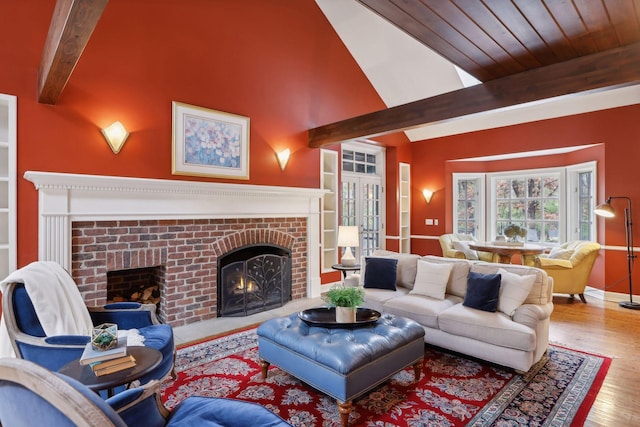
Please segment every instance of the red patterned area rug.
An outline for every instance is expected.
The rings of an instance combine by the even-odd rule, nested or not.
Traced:
[[[374,427],[419,426],[582,426],[608,369],[612,359],[551,345],[547,357],[524,376],[496,366],[426,347],[423,371],[419,382],[415,383],[412,367],[400,372],[385,383],[356,400],[349,420],[350,426]],[[178,373],[177,380],[163,384],[163,401],[169,409],[190,395],[228,397],[259,403],[278,414],[294,426],[317,427],[340,426],[340,417],[334,400],[304,384],[272,365],[266,380],[262,380],[258,359],[257,336],[253,328],[178,349],[176,365]]]

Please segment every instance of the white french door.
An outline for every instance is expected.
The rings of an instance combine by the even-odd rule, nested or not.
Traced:
[[[343,174],[342,181],[342,225],[354,225],[359,227],[360,233],[360,246],[354,250],[357,261],[362,256],[368,256],[376,249],[381,248],[385,238],[384,223],[384,199],[383,188],[380,177],[359,176]]]

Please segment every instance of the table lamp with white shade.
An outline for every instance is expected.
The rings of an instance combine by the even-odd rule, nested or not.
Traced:
[[[359,247],[359,233],[358,226],[339,226],[338,233],[338,240],[337,245],[340,247],[346,247],[345,251],[341,259],[341,264],[344,266],[353,266],[356,264],[354,255],[351,250],[351,247]]]

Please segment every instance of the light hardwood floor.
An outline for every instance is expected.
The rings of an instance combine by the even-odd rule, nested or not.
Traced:
[[[557,294],[554,298],[554,310],[551,317],[550,334],[550,342],[563,345],[574,349],[609,356],[613,359],[607,375],[584,425],[589,426],[640,426],[640,310],[630,310],[619,307],[617,303],[608,302],[587,296],[587,305],[577,299],[572,302],[566,297]]]
[[[620,308],[617,303],[609,302],[587,296],[587,305],[577,299],[572,302],[568,297],[558,295],[554,297],[554,310],[551,317],[550,334],[550,342],[574,349],[607,356],[613,358],[610,368],[600,391],[584,425],[588,427],[640,426],[640,311]],[[272,317],[282,316],[305,308],[322,305],[320,298],[311,300],[300,300],[292,302],[277,310],[241,318],[212,319],[214,320],[175,329],[176,343],[186,343],[258,323]]]

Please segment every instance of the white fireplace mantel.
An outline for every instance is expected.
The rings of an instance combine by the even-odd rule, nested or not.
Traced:
[[[38,252],[40,260],[55,261],[71,270],[71,222],[76,221],[136,220],[153,219],[250,218],[300,217],[307,218],[307,291],[309,297],[320,297],[320,245],[319,202],[326,190],[308,188],[286,187],[153,179],[27,171],[23,177],[33,183],[38,192],[39,201],[38,218]]]

